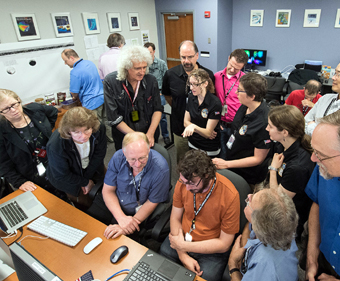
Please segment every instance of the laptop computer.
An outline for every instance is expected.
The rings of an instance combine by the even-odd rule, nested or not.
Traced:
[[[31,191],[28,191],[15,197],[0,205],[0,228],[8,234],[13,234],[17,229],[33,220],[38,217],[47,212],[47,210],[37,198],[33,195]]]
[[[196,275],[195,273],[181,266],[158,254],[151,250],[148,250],[144,255],[132,269],[129,273],[125,278],[124,281],[137,280],[151,280],[174,281],[193,281]]]

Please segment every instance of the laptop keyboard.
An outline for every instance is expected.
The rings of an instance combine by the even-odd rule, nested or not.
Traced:
[[[133,274],[128,277],[125,278],[124,281],[145,281],[143,280],[152,281],[168,281],[171,279],[168,279],[160,275],[149,267],[149,265],[143,262],[139,262],[137,266],[134,270]]]
[[[1,212],[9,223],[11,227],[13,227],[23,221],[28,218],[28,217],[16,201],[14,201],[0,208],[0,210]]]

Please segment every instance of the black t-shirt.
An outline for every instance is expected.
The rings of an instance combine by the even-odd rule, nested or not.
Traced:
[[[222,107],[221,103],[218,97],[215,96],[208,91],[201,105],[198,104],[198,98],[190,92],[188,98],[188,102],[186,106],[186,111],[190,113],[191,123],[192,123],[202,128],[206,128],[207,123],[209,119],[220,120]],[[197,133],[193,133],[193,135],[189,137],[189,142],[193,145],[199,149],[206,151],[217,151],[220,147],[220,129],[219,122],[213,130],[217,132],[217,136],[213,139],[207,139]]]
[[[173,132],[174,133],[179,136],[183,133],[184,129],[184,117],[186,106],[186,101],[188,94],[190,90],[186,85],[188,76],[181,64],[166,71],[166,72],[163,78],[162,93],[163,95],[172,97],[172,103],[171,124]],[[215,80],[213,72],[208,69],[203,67],[197,61],[198,68],[203,69],[208,72],[209,76],[212,80],[213,84]]]
[[[302,232],[303,228],[303,224],[307,221],[312,203],[312,201],[307,195],[304,190],[315,167],[315,163],[311,161],[311,154],[302,147],[300,141],[296,140],[285,152],[283,147],[279,142],[274,149],[274,153],[283,153],[284,157],[283,163],[281,167],[277,173],[277,180],[279,185],[281,184],[285,189],[296,194],[293,198],[293,201],[296,207],[297,212],[299,216],[299,222],[297,232],[298,236],[300,236]]]
[[[236,114],[232,123],[232,132],[235,139],[231,147],[227,147],[227,160],[234,160],[254,156],[254,149],[270,149],[271,145],[270,135],[266,129],[268,122],[268,116],[269,108],[264,100],[252,113],[246,115],[247,108],[245,105],[241,105]],[[259,165],[253,167],[241,168],[235,168],[231,170],[243,177],[249,184],[255,184],[264,180],[266,176],[268,168],[268,155],[267,158]]]

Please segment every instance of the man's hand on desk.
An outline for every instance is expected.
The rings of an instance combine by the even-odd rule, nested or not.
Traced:
[[[111,225],[107,226],[107,227],[104,232],[104,237],[108,239],[113,238],[117,238],[121,235],[125,233],[124,232],[121,227],[117,224],[113,224],[115,225]]]
[[[124,234],[131,234],[135,232],[136,230],[139,231],[139,225],[141,222],[137,219],[131,216],[124,216],[117,220],[119,224],[119,225],[124,232]]]
[[[30,181],[26,181],[26,182],[22,184],[19,188],[20,190],[25,191],[33,191],[37,188],[36,187],[34,183]]]
[[[89,180],[89,182],[87,186],[83,187],[82,188],[83,194],[85,195],[89,193],[90,191],[94,186],[95,185],[93,181],[91,180]]]

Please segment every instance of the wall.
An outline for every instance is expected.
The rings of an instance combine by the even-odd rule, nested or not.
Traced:
[[[268,50],[267,57],[267,66],[263,69],[270,69],[278,71],[289,65],[294,65],[298,63],[303,63],[305,59],[314,60],[321,60],[324,64],[329,65],[335,68],[340,61],[339,47],[340,43],[340,28],[334,28],[336,12],[340,6],[338,1],[328,0],[319,1],[315,0],[288,0],[284,1],[262,0],[257,1],[251,0],[233,0],[232,48],[244,48],[263,49]],[[321,9],[321,15],[319,28],[303,28],[304,12],[305,9]],[[290,28],[275,28],[276,9],[292,9]],[[250,27],[250,9],[264,9],[264,22],[263,27]],[[218,36],[224,36],[220,32]]]

